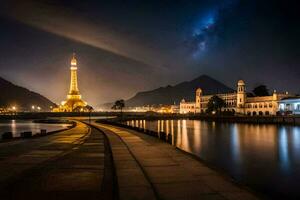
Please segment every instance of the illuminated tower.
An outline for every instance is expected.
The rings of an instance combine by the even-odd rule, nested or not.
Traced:
[[[244,109],[246,100],[246,93],[245,82],[243,80],[239,80],[238,82],[237,91],[237,111],[238,113],[242,113],[242,114],[244,113]]]
[[[71,60],[71,65],[70,69],[71,71],[70,88],[69,93],[67,97],[69,99],[81,99],[81,95],[79,93],[77,77],[77,61],[75,57],[75,53],[73,53],[73,58]]]
[[[196,98],[195,109],[196,111],[194,112],[199,113],[201,112],[201,103],[202,89],[200,88],[199,87],[196,91]]]
[[[60,106],[59,104],[59,107],[53,109],[54,112],[80,112],[89,111],[90,108],[88,106],[86,102],[81,99],[81,95],[80,95],[78,87],[77,70],[77,61],[75,57],[75,54],[73,54],[73,56],[71,60],[71,64],[70,71],[71,69],[70,84],[70,88],[69,92],[67,96],[67,100],[62,102]]]

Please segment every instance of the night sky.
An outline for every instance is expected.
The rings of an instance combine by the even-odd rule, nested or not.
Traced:
[[[65,99],[68,91],[69,83],[69,64],[73,51],[77,53],[79,72],[79,87],[84,99],[93,106],[123,98],[129,98],[137,92],[190,80],[202,74],[206,74],[223,82],[229,86],[235,87],[237,79],[245,79],[249,90],[259,84],[265,84],[271,89],[300,93],[300,16],[298,7],[294,1],[260,0],[200,0],[196,1],[188,0],[135,1],[65,0],[52,1],[48,0],[2,0],[0,7],[0,76],[15,83],[40,93],[57,103]]]

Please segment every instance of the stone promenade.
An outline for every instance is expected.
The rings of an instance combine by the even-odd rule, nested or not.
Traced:
[[[108,125],[100,124],[93,122],[91,126],[82,122],[77,122],[77,126],[71,129],[43,137],[6,142],[0,143],[0,200],[7,200],[61,200],[103,200],[181,200],[185,199],[216,200],[254,200],[258,198],[244,188],[234,184],[231,180],[211,169],[191,156],[158,139],[135,131]]]
[[[156,138],[134,131],[123,128],[108,125],[93,123],[93,125],[99,128],[108,136],[112,151],[118,182],[120,199],[129,200],[139,199],[148,200],[160,199],[171,200],[189,200],[193,199],[206,200],[254,200],[258,198],[250,192],[243,188],[235,184],[229,179],[204,165],[204,164],[183,152],[168,144],[163,142]]]

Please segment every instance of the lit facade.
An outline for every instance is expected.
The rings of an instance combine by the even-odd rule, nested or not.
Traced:
[[[202,113],[206,112],[208,103],[210,98],[215,95],[219,97],[225,101],[226,106],[221,111],[230,111],[238,114],[255,116],[256,115],[276,115],[277,111],[279,111],[279,104],[281,100],[291,96],[287,93],[277,93],[275,90],[272,95],[268,96],[260,96],[252,97],[247,95],[246,90],[245,82],[243,80],[239,80],[237,85],[237,89],[234,93],[229,93],[209,95],[203,95],[203,92],[201,88],[198,88],[195,93],[195,102],[187,102],[183,99],[180,103],[180,113],[184,114],[185,113]]]
[[[178,113],[179,111],[179,106],[177,105],[166,105],[158,107],[155,111],[159,113],[164,113],[168,114],[169,112],[169,114],[172,113]]]
[[[186,99],[183,99],[180,103],[180,114],[195,113],[196,111],[195,109],[196,105],[195,107],[195,102],[188,102],[184,100]]]
[[[67,96],[67,100],[62,102],[58,107],[53,109],[54,112],[65,112],[84,111],[88,111],[87,108],[87,103],[81,99],[81,96],[78,88],[77,69],[77,61],[75,57],[75,54],[73,54],[73,58],[71,60],[70,75],[70,87],[69,92]]]
[[[284,98],[279,101],[279,112],[283,114],[287,114],[287,115],[291,114],[295,115],[295,114],[299,115],[300,113],[300,97],[287,97],[289,98]]]

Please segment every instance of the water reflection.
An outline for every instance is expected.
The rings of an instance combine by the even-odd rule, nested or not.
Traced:
[[[279,129],[279,138],[278,143],[279,157],[280,165],[282,168],[284,172],[289,172],[290,163],[289,154],[289,148],[287,132],[285,127],[283,127]]]
[[[193,145],[195,146],[195,150],[198,152],[200,152],[201,148],[201,125],[200,121],[195,120],[193,121],[194,131],[194,141],[193,139],[194,144]]]
[[[237,163],[241,162],[240,161],[240,142],[238,130],[237,124],[233,124],[232,126],[231,124],[231,128],[230,132],[231,136],[230,135],[231,141],[231,149],[233,160]]]
[[[40,132],[41,129],[45,129],[49,132],[61,129],[68,128],[66,127],[70,125],[68,124],[55,124],[35,123],[31,122],[33,121],[27,120],[3,120],[1,121],[0,122],[0,136],[5,132],[11,132],[13,133],[13,137],[19,137],[21,132],[27,131],[31,131],[33,134],[33,135]]]
[[[298,192],[300,173],[300,126],[294,126],[261,125],[249,124],[221,123],[192,120],[169,120],[147,121],[143,120],[140,124],[132,123],[137,126],[156,131],[162,131],[172,135],[173,144],[179,148],[196,155],[217,167],[225,171],[238,181],[242,182],[259,191],[266,193],[274,199],[295,198],[300,198],[300,192]]]
[[[16,120],[12,120],[11,123],[11,131],[15,136],[17,133],[16,124]],[[3,129],[4,129],[4,128],[3,127]],[[4,131],[3,130],[3,132],[4,132]]]
[[[291,130],[292,134],[292,141],[291,139],[293,146],[293,148],[298,149],[300,148],[300,131],[298,127],[294,128]]]
[[[181,129],[182,127],[181,132],[181,148],[189,152],[190,152],[190,148],[188,135],[187,124],[187,120],[182,120],[181,122],[182,124]]]

